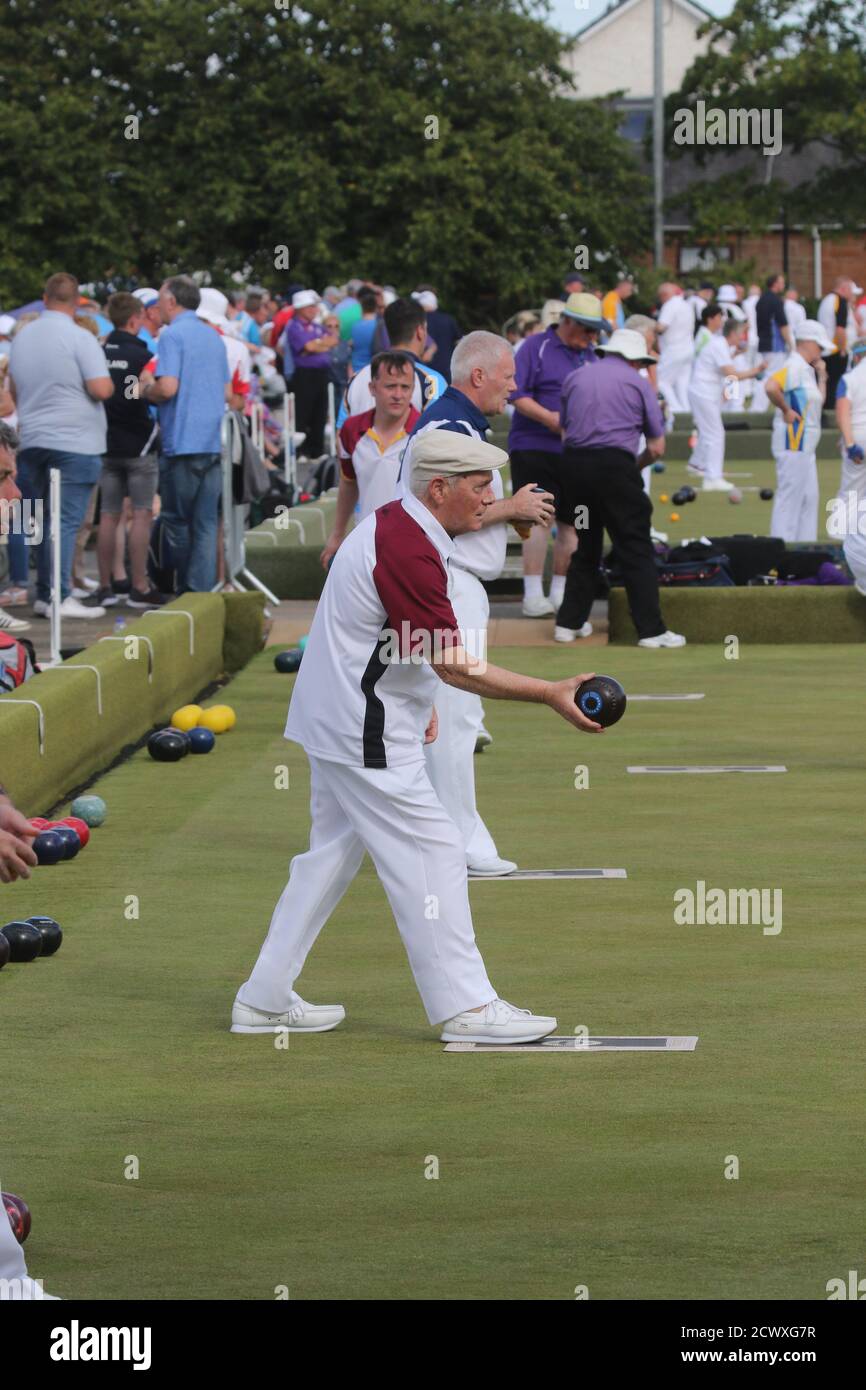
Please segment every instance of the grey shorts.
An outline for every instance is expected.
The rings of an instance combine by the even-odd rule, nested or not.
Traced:
[[[148,454],[143,456],[133,457],[103,456],[100,481],[101,497],[101,512],[111,514],[122,514],[124,497],[128,495],[133,509],[151,509],[159,480],[158,454]]]

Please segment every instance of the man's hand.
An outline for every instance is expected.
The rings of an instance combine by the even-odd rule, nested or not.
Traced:
[[[827,364],[822,356],[815,361],[813,369],[819,382],[826,377],[827,371]]]
[[[511,510],[510,520],[533,524],[539,524],[549,527],[555,517],[553,495],[547,492],[538,492],[534,490],[537,485],[531,483],[526,485],[513,495],[510,500]]]
[[[543,701],[549,705],[567,721],[582,731],[593,733],[604,733],[604,728],[583,715],[574,700],[575,691],[585,681],[592,678],[596,673],[589,673],[555,682],[550,682]]]
[[[31,868],[36,866],[38,861],[30,843],[39,833],[6,797],[0,799],[0,882],[9,883],[19,878],[29,878]]]
[[[342,543],[344,537],[337,536],[332,532],[328,538],[324,547],[321,553],[320,560],[323,568],[327,571],[331,561]]]
[[[864,463],[864,449],[859,445],[855,443],[846,447],[846,456],[849,461],[853,463],[860,464]]]
[[[784,419],[787,424],[793,424],[793,423],[801,420],[800,414],[791,408],[787,408],[784,413]]]
[[[435,705],[431,712],[431,718],[425,731],[424,742],[425,745],[434,742],[438,735],[438,716]]]

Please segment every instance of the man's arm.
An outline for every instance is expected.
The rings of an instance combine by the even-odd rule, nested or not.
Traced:
[[[559,413],[547,409],[543,407],[529,396],[521,396],[516,398],[512,398],[511,402],[517,411],[529,418],[542,424],[554,432],[558,432],[560,427],[560,418]]]
[[[641,469],[651,464],[657,459],[663,456],[665,449],[665,437],[663,436],[652,437],[646,440],[645,449],[638,459],[638,467]]]
[[[575,690],[591,675],[585,674],[554,682],[523,675],[474,659],[463,648],[454,647],[441,660],[430,664],[444,683],[489,699],[501,699],[548,705],[569,723],[583,731],[594,733],[604,733],[603,727],[584,717],[574,702]]]
[[[333,526],[320,557],[323,568],[327,569],[330,561],[345,538],[347,527],[358,501],[359,491],[357,480],[345,477],[341,470],[339,480],[339,486]]]
[[[175,397],[179,389],[179,377],[165,375],[142,386],[141,393],[144,399],[152,404],[161,404]]]
[[[92,399],[99,402],[109,399],[114,393],[114,385],[110,375],[105,377],[89,378],[84,379],[85,390]]]

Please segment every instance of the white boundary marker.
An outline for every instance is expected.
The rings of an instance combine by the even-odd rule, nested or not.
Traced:
[[[148,654],[148,683],[152,685],[153,673],[153,645],[150,638],[142,634],[133,634],[129,636],[109,635],[98,638],[99,642],[105,642],[109,641],[126,643],[131,640],[137,644],[141,643],[145,644]],[[137,652],[137,647],[128,649]],[[131,659],[138,659],[137,654],[136,657]]]
[[[669,1036],[661,1035],[585,1037],[551,1035],[535,1043],[513,1044],[490,1044],[465,1041],[447,1043],[443,1050],[447,1052],[478,1052],[556,1054],[567,1053],[571,1055],[603,1051],[609,1052],[614,1051],[690,1052],[695,1050],[698,1042],[698,1036]]]
[[[38,726],[39,748],[40,756],[44,756],[45,746],[45,722],[44,711],[40,703],[32,699],[14,698],[4,694],[3,700],[2,704],[25,704],[35,707],[38,713]]]
[[[532,870],[518,870],[498,876],[488,875],[469,875],[469,882],[497,882],[523,880],[554,879],[626,879],[627,871],[621,868],[585,868],[582,869]]]
[[[89,671],[93,672],[96,678],[97,710],[98,715],[102,716],[103,711],[102,704],[101,674],[96,666],[84,663],[62,664],[44,667],[44,673],[48,672]]]
[[[676,774],[680,773],[693,774],[738,773],[786,773],[788,769],[785,765],[696,765],[676,766],[670,765],[648,766],[637,765],[627,767],[627,772],[634,774]]]
[[[189,647],[190,655],[194,655],[194,619],[192,614],[189,610],[169,609],[150,609],[144,611],[141,615],[142,618],[157,616],[182,616],[187,618],[189,625]]]
[[[705,693],[684,693],[682,694],[628,694],[627,699],[628,703],[639,701],[693,701],[705,699]]]

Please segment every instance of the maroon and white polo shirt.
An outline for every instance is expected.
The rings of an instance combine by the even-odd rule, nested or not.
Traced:
[[[448,566],[455,552],[454,543],[431,513],[418,499],[409,494],[379,508],[353,529],[336,554],[322,592],[291,699],[285,735],[315,757],[356,766],[384,769],[423,760],[423,738],[441,684],[428,660],[460,643],[459,627],[448,596]]]
[[[338,437],[338,452],[342,476],[358,483],[360,516],[362,520],[373,511],[395,498],[400,462],[406,439],[419,417],[419,412],[412,406],[401,431],[389,445],[384,446],[374,427],[375,409],[347,417],[340,430]]]

